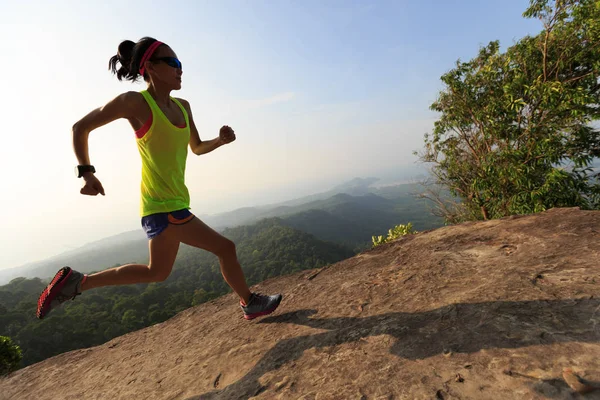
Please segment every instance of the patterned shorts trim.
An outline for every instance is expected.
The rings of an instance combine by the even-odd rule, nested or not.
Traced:
[[[159,213],[146,216],[141,219],[142,228],[143,228],[148,238],[151,239],[157,236],[167,228],[169,224],[178,225],[184,224],[192,220],[195,216],[187,209],[184,209],[166,213]]]

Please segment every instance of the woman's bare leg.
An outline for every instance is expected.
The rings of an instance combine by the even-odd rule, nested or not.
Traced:
[[[175,236],[171,225],[157,236],[149,240],[149,252],[150,256],[149,265],[137,264],[129,264],[109,269],[89,275],[81,287],[81,291],[99,287],[164,281],[170,275],[178,250],[180,242]]]
[[[227,283],[246,305],[248,304],[251,293],[248,287],[241,267],[237,258],[235,244],[230,240],[224,237],[205,224],[199,218],[194,218],[190,221],[181,225],[170,225],[169,229],[172,229],[176,238],[183,243],[192,246],[206,250],[214,254],[219,258],[222,275]]]

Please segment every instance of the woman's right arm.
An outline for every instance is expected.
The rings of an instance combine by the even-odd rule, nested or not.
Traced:
[[[78,161],[79,165],[91,165],[88,148],[88,138],[90,132],[117,119],[124,118],[131,120],[135,119],[139,105],[140,94],[136,92],[127,92],[118,96],[103,106],[92,111],[73,125],[72,131],[74,152]],[[100,194],[104,195],[104,190],[99,180],[95,177],[93,173],[89,172],[82,175],[86,183],[81,190],[81,194],[94,195]]]

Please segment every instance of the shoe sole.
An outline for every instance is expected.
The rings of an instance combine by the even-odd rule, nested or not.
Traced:
[[[280,298],[273,308],[265,311],[253,314],[249,314],[249,315],[244,314],[244,318],[247,320],[251,320],[261,316],[267,315],[272,313],[277,309],[281,302],[282,298]]]
[[[49,311],[49,306],[54,298],[55,298],[57,293],[61,291],[67,281],[67,279],[72,273],[72,269],[69,267],[63,267],[56,273],[54,278],[46,288],[40,295],[38,299],[38,306],[36,315],[38,319],[42,319],[46,316]]]

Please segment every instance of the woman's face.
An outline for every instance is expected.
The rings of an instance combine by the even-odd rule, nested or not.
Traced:
[[[157,81],[167,86],[172,90],[177,90],[181,89],[182,75],[182,68],[181,63],[172,49],[166,45],[161,45],[154,53],[150,59],[152,65],[149,70],[152,78],[155,82]]]

